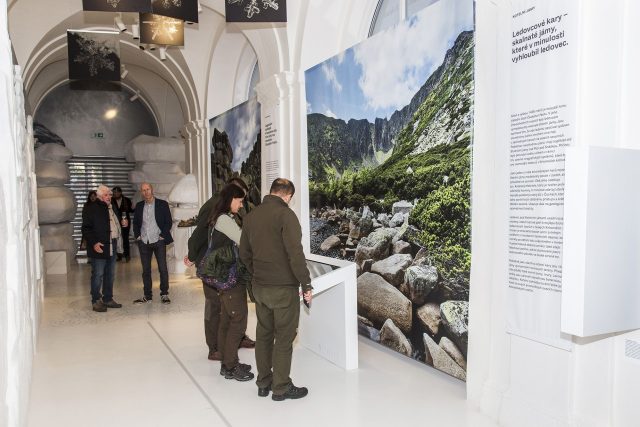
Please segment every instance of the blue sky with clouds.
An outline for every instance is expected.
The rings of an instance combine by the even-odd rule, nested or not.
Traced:
[[[211,119],[209,124],[212,137],[214,128],[226,132],[233,150],[233,158],[231,166],[233,171],[239,171],[243,161],[247,159],[253,147],[253,145],[260,130],[260,106],[255,97]]]
[[[413,96],[442,62],[447,51],[461,32],[473,29],[473,0],[439,0],[395,27],[378,34],[306,71],[307,113],[320,113],[345,120],[367,118],[371,123],[377,117],[381,118],[388,117],[395,111],[407,105]]]

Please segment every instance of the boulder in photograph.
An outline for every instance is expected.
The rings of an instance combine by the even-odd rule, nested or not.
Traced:
[[[373,322],[374,326],[381,327],[387,319],[391,319],[404,333],[408,333],[411,329],[412,323],[412,309],[411,302],[398,290],[378,275],[373,273],[363,273],[357,280],[357,290],[358,314],[368,319]]]

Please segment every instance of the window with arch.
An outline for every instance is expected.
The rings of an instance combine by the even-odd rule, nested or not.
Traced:
[[[385,30],[395,25],[424,8],[440,0],[379,0],[374,15],[370,28],[369,35],[370,36]]]

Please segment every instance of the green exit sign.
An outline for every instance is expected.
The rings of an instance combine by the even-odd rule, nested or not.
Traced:
[[[94,132],[91,136],[92,139],[104,139],[104,133],[102,132]]]

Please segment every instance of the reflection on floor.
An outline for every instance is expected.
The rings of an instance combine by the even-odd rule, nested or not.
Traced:
[[[105,313],[91,312],[89,290],[90,265],[75,265],[68,276],[48,276],[37,352],[34,362],[29,420],[29,426],[251,426],[383,426],[403,424],[483,427],[495,425],[467,406],[464,383],[365,340],[360,340],[360,370],[347,372],[299,346],[294,347],[292,375],[295,384],[309,387],[309,397],[296,401],[275,402],[268,398],[258,397],[256,383],[227,380],[219,375],[220,363],[208,361],[203,329],[203,298],[200,280],[171,277],[170,289],[171,305],[163,305],[159,303],[158,276],[154,276],[155,301],[138,307],[131,302],[142,295],[141,270],[138,261],[117,264],[115,299],[124,305],[122,309],[110,309]],[[254,351],[241,349],[240,360],[255,366]],[[248,336],[255,337],[255,313],[250,303]]]

